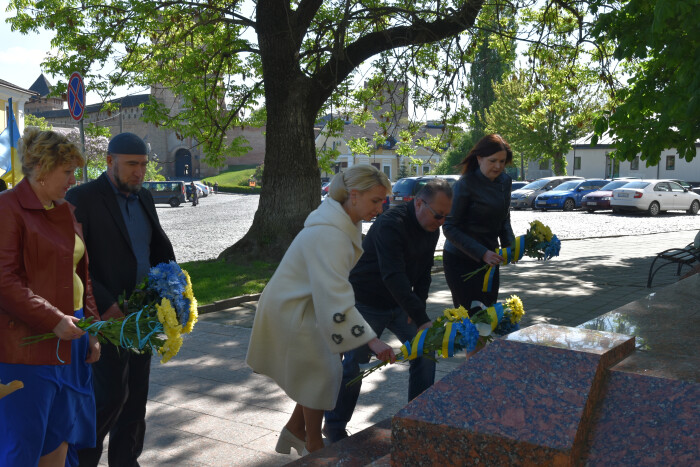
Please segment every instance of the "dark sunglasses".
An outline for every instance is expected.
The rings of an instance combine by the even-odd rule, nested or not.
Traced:
[[[435,220],[441,220],[446,218],[449,217],[444,215],[438,214],[434,210],[429,204],[427,201],[421,198],[421,199],[431,212]]]

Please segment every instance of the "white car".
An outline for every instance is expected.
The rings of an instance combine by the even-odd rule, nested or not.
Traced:
[[[203,184],[204,183],[195,182],[195,184],[199,189],[200,190],[197,192],[201,192],[202,193],[198,195],[201,197],[205,197],[209,195],[210,193],[209,187]]]
[[[613,190],[610,202],[613,212],[628,211],[646,211],[650,216],[654,216],[663,211],[674,210],[684,210],[693,215],[697,214],[700,209],[700,195],[688,190],[672,180],[649,180],[630,182],[623,187]]]

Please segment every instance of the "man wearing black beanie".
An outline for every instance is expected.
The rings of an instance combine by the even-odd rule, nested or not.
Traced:
[[[124,317],[117,300],[121,293],[127,298],[152,266],[175,259],[172,245],[160,224],[151,193],[142,187],[148,161],[146,143],[134,133],[122,133],[113,137],[108,145],[107,170],[98,179],[69,190],[65,198],[76,207],[75,216],[82,225],[87,250],[90,261],[89,267],[93,291],[102,320]],[[145,418],[150,370],[150,355],[139,355],[104,343],[101,359],[93,365],[93,379],[97,410],[97,447],[78,451],[80,466],[97,466],[102,453],[104,439],[109,432],[108,462],[111,467],[139,466],[137,459],[142,452],[146,425]]]

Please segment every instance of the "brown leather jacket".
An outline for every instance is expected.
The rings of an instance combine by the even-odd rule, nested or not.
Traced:
[[[24,337],[51,332],[64,314],[73,315],[73,260],[75,233],[82,237],[82,228],[73,215],[74,208],[65,201],[46,211],[25,179],[13,189],[0,193],[0,362],[40,365],[61,364],[58,357],[67,364],[71,362],[70,342],[62,340],[57,350],[57,338],[21,347]],[[88,272],[87,251],[76,269],[85,287],[83,299],[85,317],[98,317]]]

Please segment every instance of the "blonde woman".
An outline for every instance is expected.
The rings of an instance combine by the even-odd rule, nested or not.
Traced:
[[[73,214],[73,207],[63,199],[69,187],[75,183],[74,170],[85,162],[76,146],[58,133],[29,128],[20,140],[19,149],[25,178],[12,189],[0,194],[0,218],[3,224],[0,239],[0,381],[23,381],[24,387],[0,400],[0,466],[77,466],[76,449],[95,445],[95,405],[90,364],[100,357],[100,346],[95,337],[87,335],[74,324],[84,315],[99,319],[91,288],[82,230]],[[28,346],[22,346],[23,338],[52,331],[59,337]]]
[[[389,180],[382,172],[369,165],[358,165],[336,175],[332,180],[327,198],[306,220],[303,229],[294,240],[260,298],[254,323],[246,361],[254,371],[271,377],[297,404],[290,419],[282,430],[275,451],[287,454],[293,446],[299,454],[323,448],[321,429],[323,411],[333,409],[340,389],[342,370],[340,354],[365,344],[382,360],[395,361],[393,349],[379,339],[356,309],[353,289],[348,279],[350,271],[362,254],[361,239],[361,221],[371,219],[381,212],[383,202],[391,187]]]

